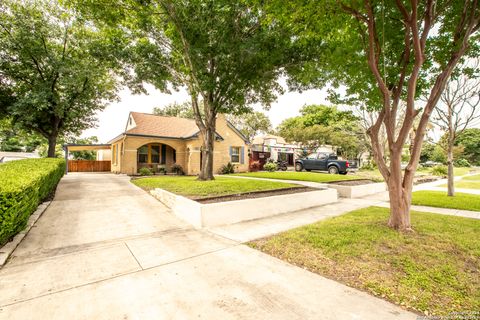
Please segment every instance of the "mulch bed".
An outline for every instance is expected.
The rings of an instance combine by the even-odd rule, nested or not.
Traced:
[[[369,184],[375,183],[374,181],[366,179],[359,179],[361,180],[356,180],[338,181],[328,182],[328,184],[342,185],[349,186],[355,186]]]
[[[321,190],[316,188],[306,187],[294,187],[290,188],[286,188],[266,191],[257,191],[245,193],[231,195],[202,198],[188,197],[191,199],[203,204],[223,202],[239,200],[259,198],[280,195],[299,193],[305,192],[316,191]]]

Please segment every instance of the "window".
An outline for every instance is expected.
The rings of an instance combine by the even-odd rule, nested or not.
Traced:
[[[239,163],[240,161],[240,147],[231,147],[231,162],[234,163]]]
[[[316,160],[317,158],[317,153],[311,153],[313,154],[309,154],[307,157],[307,159],[312,160]]]
[[[147,146],[143,146],[138,149],[138,162],[141,163],[147,163],[148,161],[148,148]]]
[[[323,160],[327,159],[328,155],[327,157],[327,154],[319,154],[318,160],[319,158],[319,160]]]
[[[160,150],[160,146],[156,145],[152,145],[151,148],[151,163],[159,163],[160,161],[160,156],[159,158]]]

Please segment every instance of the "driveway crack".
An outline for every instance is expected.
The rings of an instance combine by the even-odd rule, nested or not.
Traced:
[[[141,270],[145,270],[144,269],[136,257],[132,251],[129,247],[127,243],[125,241],[124,243],[125,245],[135,260],[141,269]]]

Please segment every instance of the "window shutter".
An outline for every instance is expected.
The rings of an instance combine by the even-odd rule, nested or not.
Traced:
[[[163,144],[161,146],[161,164],[165,164],[166,162],[166,146],[167,145]]]
[[[230,145],[229,150],[230,161],[229,159],[230,162],[232,160],[232,156],[233,150],[232,152],[232,148]]]
[[[244,147],[241,147],[240,150],[240,163],[243,164],[244,164]]]

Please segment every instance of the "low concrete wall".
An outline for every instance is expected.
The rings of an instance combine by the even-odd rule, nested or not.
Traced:
[[[305,192],[267,197],[223,202],[204,204],[182,197],[161,189],[155,189],[150,192],[154,196],[168,207],[180,218],[198,228],[205,227],[210,227],[235,223],[243,221],[251,220],[299,210],[336,202],[338,199],[336,190],[329,189]]]
[[[358,198],[382,192],[387,190],[387,185],[383,182],[378,183],[374,183],[362,185],[350,186],[343,185],[329,184],[328,187],[337,190],[338,194],[342,197],[347,198]]]

